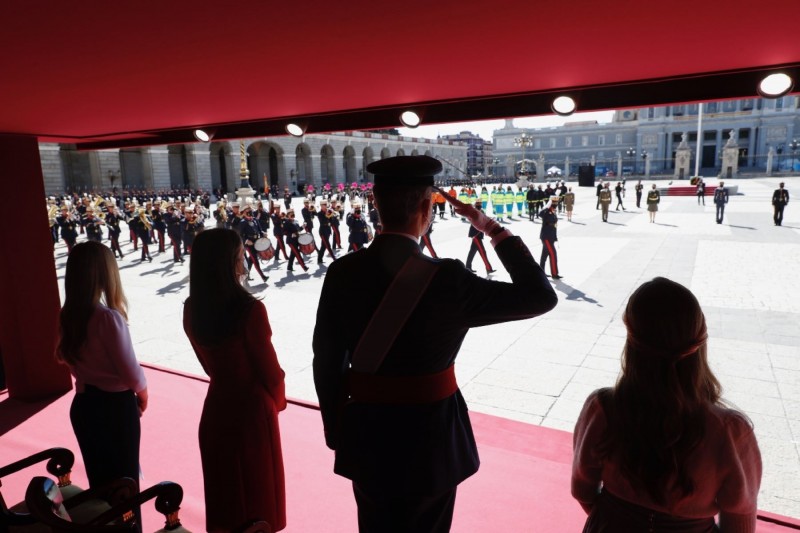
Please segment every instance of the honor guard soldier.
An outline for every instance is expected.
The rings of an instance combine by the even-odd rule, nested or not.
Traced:
[[[789,202],[789,192],[784,187],[784,183],[781,182],[778,189],[774,191],[772,199],[772,204],[774,208],[774,215],[773,219],[776,226],[782,226],[783,212],[785,207]]]
[[[249,272],[254,265],[263,282],[266,283],[268,279],[261,269],[258,255],[255,246],[255,242],[263,235],[260,226],[253,216],[252,210],[251,206],[245,206],[242,210],[242,219],[240,223],[239,233],[242,239],[246,254],[245,256],[247,267],[248,280],[252,279]]]
[[[357,251],[363,247],[368,243],[368,236],[367,223],[362,216],[360,204],[354,204],[354,211],[348,214],[347,217],[346,222],[349,229],[349,234],[348,238],[349,244],[348,252],[353,251]]]
[[[318,251],[317,263],[322,265],[325,252],[328,252],[332,260],[337,259],[331,247],[331,234],[332,236],[331,220],[338,217],[329,206],[327,200],[322,199],[320,203],[320,208],[318,213],[316,213],[319,224],[319,233],[321,241],[321,245]]]
[[[611,192],[609,188],[610,183],[605,183],[599,194],[598,199],[602,212],[602,221],[607,223],[608,219],[608,214],[610,205],[612,201],[612,197]]]
[[[174,206],[170,205],[167,208],[167,212],[164,216],[164,220],[167,226],[167,233],[171,241],[173,252],[173,258],[174,262],[184,262],[181,253],[182,234],[184,218],[182,214],[176,210]]]
[[[574,206],[575,200],[575,194],[572,190],[572,187],[569,187],[566,193],[562,196],[562,200],[567,216],[567,220],[571,222],[572,214]]]
[[[542,226],[540,230],[540,237],[543,247],[539,265],[543,270],[548,257],[550,261],[551,278],[556,279],[562,279],[563,276],[559,275],[557,256],[555,245],[557,238],[557,227],[558,217],[556,213],[556,205],[558,198],[551,198],[551,200],[547,205],[539,214],[542,221]]]
[[[308,270],[304,262],[302,255],[299,250],[299,242],[298,240],[301,229],[300,225],[296,222],[294,211],[290,209],[286,214],[283,224],[283,231],[286,238],[286,242],[289,247],[290,252],[287,271],[293,271],[293,263],[296,259],[298,263],[304,271]]]
[[[725,205],[728,203],[729,197],[728,189],[724,187],[724,182],[720,181],[718,186],[715,190],[714,197],[714,201],[716,208],[716,220],[717,224],[721,224],[723,220],[724,215]]]
[[[466,261],[466,268],[471,272],[475,273],[475,271],[472,267],[472,262],[476,253],[479,254],[484,264],[487,274],[491,274],[495,272],[489,261],[483,242],[484,233],[478,230],[474,225],[470,225],[468,232],[468,236],[471,240],[471,244]],[[478,211],[483,212],[481,200],[477,200],[474,205]]]
[[[490,236],[497,252],[511,275],[512,283],[482,279],[469,272],[459,260],[423,257],[416,242],[430,224],[432,177],[442,169],[440,161],[428,156],[399,156],[372,162],[366,169],[376,177],[374,190],[384,229],[367,250],[341,257],[328,268],[320,297],[313,340],[313,371],[327,445],[335,451],[334,472],[351,480],[358,509],[359,532],[449,532],[458,485],[478,470],[479,458],[466,404],[455,379],[454,364],[468,328],[538,316],[552,309],[557,303],[555,292],[521,240],[471,206],[457,203],[457,213],[470,219],[474,227]]]
[[[141,242],[142,251],[141,258],[141,262],[147,261],[152,262],[152,258],[149,252],[149,245],[151,241],[152,222],[145,208],[140,208],[138,215],[138,219],[135,227],[138,236]]]

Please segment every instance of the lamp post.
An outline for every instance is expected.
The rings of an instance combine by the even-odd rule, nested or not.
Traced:
[[[783,152],[784,146],[782,143],[777,149],[776,151],[778,155],[778,172],[781,172],[781,156]]]
[[[792,153],[792,169],[791,167],[792,172],[794,172],[795,164],[795,153],[799,146],[800,148],[800,144],[797,139],[793,139],[792,144],[791,142],[790,146]]]
[[[519,136],[514,139],[514,147],[522,147],[522,154],[520,171],[520,175],[525,174],[527,177],[527,164],[525,154],[525,148],[533,145],[533,139],[524,132]]]
[[[643,175],[647,176],[647,159],[649,155],[647,151],[643,150],[642,154],[641,154],[643,162]]]
[[[632,165],[631,166],[631,174],[634,175],[635,173],[635,161],[636,151],[635,149],[631,147],[625,152],[628,157],[631,161]],[[623,176],[624,174],[624,169],[623,171]]]

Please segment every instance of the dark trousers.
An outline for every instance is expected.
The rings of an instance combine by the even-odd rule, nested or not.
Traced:
[[[559,275],[558,269],[556,249],[554,243],[547,239],[541,239],[543,247],[540,262],[540,266],[544,271],[544,269],[548,256],[550,260],[550,265],[551,275],[555,276]]]
[[[701,201],[702,201],[702,205],[705,205],[704,196],[704,194],[699,192],[697,193],[698,205],[701,205]]]
[[[353,487],[358,510],[359,533],[445,533],[450,532],[457,489],[456,487],[440,495],[432,496],[417,495],[405,497],[390,497],[382,491],[372,491],[364,489],[354,482]]]
[[[476,237],[472,237],[472,241],[470,249],[467,258],[466,265],[468,269],[472,269],[472,262],[477,251],[479,253],[483,261],[487,272],[491,272],[492,268],[488,260],[485,248],[481,239],[479,239]]]
[[[640,204],[642,196],[642,192],[637,192],[636,195],[636,207],[639,208],[640,208]]]
[[[180,249],[181,244],[180,242],[180,238],[177,238],[170,236],[172,246],[173,250],[173,261],[182,261]]]
[[[617,211],[621,207],[622,207],[624,211],[622,196],[619,194],[616,195],[617,200],[617,204],[616,209]]]
[[[716,219],[717,223],[722,223],[724,215],[725,204],[717,204],[716,207]]]
[[[289,259],[289,255],[287,253],[286,249],[283,235],[275,235],[276,241],[276,247],[277,249],[274,257],[276,262],[278,261],[280,256],[281,252],[283,253],[285,259]]]
[[[262,279],[267,279],[261,268],[258,255],[253,245],[245,245],[246,254],[245,256],[247,267],[248,276],[251,269],[255,265],[256,270]]]
[[[165,234],[164,230],[159,230],[157,231],[158,237],[158,252],[165,252]]]
[[[438,258],[437,254],[433,248],[429,235],[425,234],[420,237],[419,245],[422,252],[426,247],[433,258]]]
[[[336,257],[331,247],[330,241],[331,233],[329,229],[326,233],[320,228],[320,234],[321,242],[322,246],[318,248],[318,262],[322,262],[326,250],[334,261]]]
[[[295,244],[289,242],[288,245],[290,249],[289,261],[288,264],[288,269],[291,270],[293,266],[294,261],[296,260],[303,270],[308,270],[305,264],[301,254]]]
[[[774,208],[774,223],[779,226],[782,225],[783,213],[785,205],[775,205]]]
[[[119,242],[119,235],[110,234],[111,250],[116,254],[118,253],[121,259],[123,255]]]
[[[132,478],[139,485],[140,418],[135,394],[129,390],[121,392],[106,392],[87,384],[84,392],[75,394],[70,411],[70,418],[79,446],[84,463],[90,487],[95,488],[122,477]],[[137,507],[137,523],[141,526],[141,514]]]

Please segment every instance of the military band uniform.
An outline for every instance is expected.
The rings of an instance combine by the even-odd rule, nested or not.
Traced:
[[[729,195],[727,188],[725,188],[723,182],[720,182],[719,186],[715,189],[714,196],[714,201],[716,208],[716,220],[718,224],[722,223],[724,215],[725,205],[728,203]]]
[[[150,232],[152,228],[152,222],[147,214],[142,214],[135,220],[137,221],[134,227],[141,242],[141,246],[142,250],[141,259],[142,262],[146,260],[152,262],[152,258],[149,252],[149,246],[151,243]]]
[[[774,191],[772,199],[772,204],[774,208],[774,224],[781,227],[783,218],[783,212],[785,207],[789,202],[789,192],[784,188],[784,184],[780,182],[780,187]]]
[[[87,240],[98,242],[101,242],[103,237],[102,227],[103,221],[95,216],[87,214],[84,220],[84,224]]]
[[[610,205],[612,201],[611,191],[605,186],[599,193],[598,197],[598,201],[600,205],[602,212],[602,218],[603,222],[608,222],[608,213]]]
[[[467,257],[465,266],[469,271],[474,273],[475,271],[472,267],[472,262],[476,253],[478,252],[484,264],[487,274],[490,274],[495,272],[488,259],[487,253],[483,243],[484,233],[475,228],[472,224],[467,232],[471,242],[470,248]],[[476,206],[476,209],[483,210],[480,206]]]
[[[181,248],[183,225],[184,218],[182,214],[172,209],[168,209],[168,211],[164,216],[164,221],[167,227],[167,233],[171,241],[173,252],[173,258],[174,262],[182,262],[184,261],[181,255]]]
[[[292,218],[288,216],[283,220],[283,232],[286,239],[286,243],[290,250],[287,271],[293,271],[293,263],[296,260],[303,270],[307,271],[308,269],[299,250],[299,242],[298,240],[301,229],[300,225]]]
[[[119,239],[121,232],[120,222],[122,217],[112,212],[107,215],[105,221],[108,228],[108,233],[111,244],[111,249],[115,257],[123,258],[123,254],[119,243]]]
[[[248,278],[252,267],[255,266],[256,270],[265,283],[268,278],[263,272],[261,268],[259,259],[255,247],[255,243],[262,235],[261,229],[258,221],[251,217],[244,217],[240,223],[239,232],[241,236],[246,254],[245,257],[247,268]]]
[[[349,230],[349,238],[348,236],[349,245],[348,252],[358,250],[365,246],[368,242],[367,223],[361,215],[357,215],[353,213],[349,213],[346,220]]]
[[[551,206],[542,210],[539,214],[542,221],[542,225],[540,231],[540,239],[542,242],[542,250],[539,265],[544,271],[545,263],[549,257],[550,263],[551,277],[555,279],[561,279],[558,268],[557,255],[555,244],[557,240],[557,227],[558,217],[554,210],[555,206]]]
[[[331,223],[331,219],[339,216],[328,209],[321,209],[316,214],[319,224],[319,233],[322,246],[320,246],[318,251],[317,262],[321,264],[323,261],[324,255],[327,250],[332,260],[337,259],[331,247],[331,238],[332,234]]]
[[[78,235],[77,229],[78,223],[76,219],[66,211],[62,211],[62,214],[56,218],[56,222],[60,228],[60,232],[61,238],[65,241],[67,248],[67,253],[71,252],[72,248],[75,246]]]
[[[285,259],[289,260],[284,241],[283,223],[284,219],[277,211],[271,215],[273,230],[273,235],[276,239],[276,251],[274,257],[276,264],[279,260],[281,252],[283,254]]]
[[[165,252],[165,240],[166,224],[164,221],[164,216],[160,209],[161,208],[156,208],[151,211],[151,216],[153,223],[153,228],[158,236],[158,252]]]

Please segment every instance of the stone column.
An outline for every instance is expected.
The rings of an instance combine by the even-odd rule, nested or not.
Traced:
[[[651,155],[653,154],[648,154],[648,158],[647,156],[644,161],[645,167],[645,179],[649,179],[650,177],[651,161]]]
[[[212,188],[211,181],[211,173],[210,144],[201,144],[187,145],[187,162],[189,177],[190,188],[210,190]]]
[[[149,148],[143,154],[143,170],[145,186],[156,190],[161,189],[171,189],[169,166],[169,155],[167,146],[154,146]]]
[[[41,143],[39,146],[40,162],[44,180],[44,185],[45,193],[51,195],[63,193],[65,190],[64,173],[60,150],[60,145],[55,143]]]
[[[93,184],[94,182],[94,164],[97,165],[97,181],[99,189],[104,190],[110,190],[115,186],[119,187],[121,184],[115,179],[113,185],[110,178],[112,174],[117,177],[121,176],[120,153],[119,149],[106,149],[94,152],[96,156],[92,166],[93,172]]]

